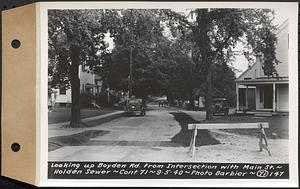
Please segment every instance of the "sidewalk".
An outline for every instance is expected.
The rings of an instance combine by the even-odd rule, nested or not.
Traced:
[[[70,135],[82,132],[83,131],[89,130],[93,129],[93,127],[117,118],[122,116],[123,115],[123,111],[113,111],[115,112],[107,113],[102,115],[91,117],[89,117],[82,119],[82,123],[86,125],[86,127],[78,128],[64,128],[63,126],[69,125],[70,121],[63,122],[51,124],[48,124],[48,138],[53,137],[59,136]]]
[[[48,112],[48,123],[51,124],[57,123],[70,121],[71,113],[71,108],[61,107],[56,107],[54,111],[50,112]],[[93,117],[106,114],[111,113],[116,111],[116,109],[110,108],[103,108],[99,109],[93,108],[81,108],[81,118],[84,119],[89,117]]]
[[[107,113],[100,115],[91,117],[83,118],[82,121],[84,123],[90,121],[92,121],[105,118],[116,115],[122,114],[124,112],[122,111],[114,111],[116,112]],[[49,124],[47,125],[52,128],[54,127],[58,127],[67,125],[71,122],[69,121],[64,121],[66,122],[62,122]]]

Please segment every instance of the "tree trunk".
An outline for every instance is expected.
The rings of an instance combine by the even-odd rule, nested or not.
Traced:
[[[79,73],[79,65],[80,61],[79,54],[79,47],[77,46],[71,46],[70,50],[71,52],[71,71],[70,75],[71,81],[71,98],[72,102],[71,107],[71,116],[70,127],[82,127],[80,111],[80,81],[78,73]]]
[[[209,21],[207,17],[208,11],[208,9],[197,9],[197,10],[198,34],[199,40],[197,40],[198,42],[198,46],[200,47],[202,60],[206,68],[206,95],[205,100],[206,116],[206,120],[211,120],[212,118],[212,62],[209,62],[207,49],[209,45],[207,41],[208,37],[207,32]]]

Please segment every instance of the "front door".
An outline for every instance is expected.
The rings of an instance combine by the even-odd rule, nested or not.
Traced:
[[[264,88],[264,108],[268,109],[272,109],[273,105],[273,89],[272,85],[265,85]]]
[[[253,88],[248,88],[248,96],[247,94],[248,100],[248,109],[251,110],[255,110],[255,105],[256,107],[255,100],[255,89]]]

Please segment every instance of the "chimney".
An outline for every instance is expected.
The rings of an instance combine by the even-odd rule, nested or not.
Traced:
[[[257,77],[260,77],[264,75],[263,72],[262,65],[263,67],[263,58],[264,58],[262,53],[258,53],[257,55],[256,53],[256,57],[257,71]]]

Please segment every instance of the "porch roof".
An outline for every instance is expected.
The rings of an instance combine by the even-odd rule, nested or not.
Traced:
[[[288,84],[289,80],[289,78],[287,77],[282,77],[278,78],[272,77],[270,78],[260,78],[245,80],[236,80],[236,83],[239,84],[251,85],[268,84],[277,83],[279,84],[283,83]]]

